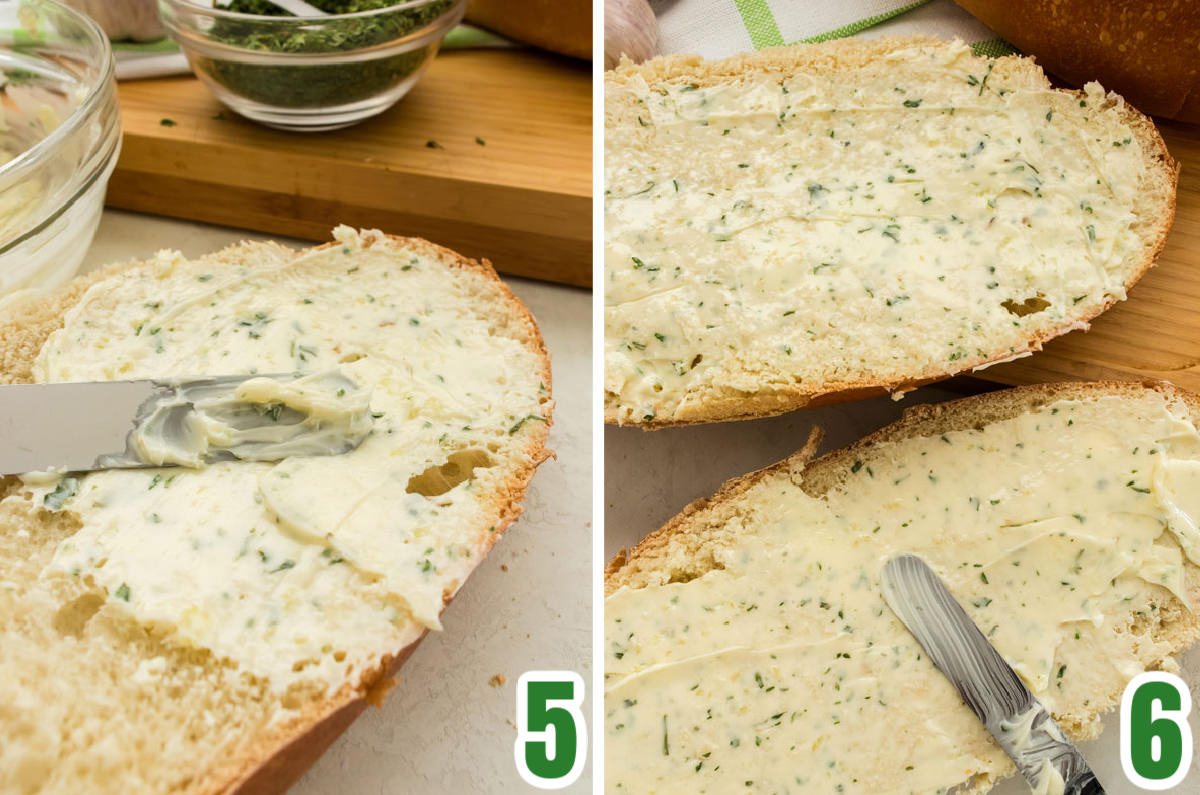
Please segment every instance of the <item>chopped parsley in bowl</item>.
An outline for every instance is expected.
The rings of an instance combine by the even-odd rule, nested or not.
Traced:
[[[322,130],[346,126],[382,112],[406,94],[435,55],[445,35],[462,19],[465,0],[415,0],[398,4],[384,0],[311,0],[311,4],[330,14],[322,17],[297,17],[265,0],[219,0],[214,7],[189,0],[161,0],[164,23],[187,55],[194,71],[218,98],[240,114],[267,125],[289,129]]]

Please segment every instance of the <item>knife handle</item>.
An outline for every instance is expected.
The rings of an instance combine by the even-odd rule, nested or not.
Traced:
[[[1064,795],[1106,795],[1105,790],[1096,778],[1090,770],[1070,781],[1064,789]]]

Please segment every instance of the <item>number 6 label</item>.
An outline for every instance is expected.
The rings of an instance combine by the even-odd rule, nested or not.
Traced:
[[[586,757],[587,740],[585,722],[580,708],[584,697],[584,684],[579,674],[566,671],[529,671],[520,675],[517,686],[517,737],[514,748],[517,770],[525,782],[539,789],[562,789],[575,782],[582,772]]]
[[[1177,676],[1161,672],[1146,672],[1135,677],[1126,688],[1122,696],[1120,722],[1120,755],[1124,773],[1132,784],[1146,790],[1167,790],[1179,784],[1188,773],[1192,756],[1192,738],[1187,718],[1191,708],[1191,698],[1186,684]]]

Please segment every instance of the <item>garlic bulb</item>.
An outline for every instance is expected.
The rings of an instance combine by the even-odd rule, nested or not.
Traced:
[[[656,55],[658,40],[658,25],[648,0],[605,0],[605,34],[604,38],[605,68],[610,69],[617,65],[623,55],[636,62],[642,62]]]
[[[99,24],[109,38],[114,40],[131,39],[139,41],[149,41],[162,38],[165,34],[159,16],[157,0],[64,0],[65,4],[70,6],[90,17]]]

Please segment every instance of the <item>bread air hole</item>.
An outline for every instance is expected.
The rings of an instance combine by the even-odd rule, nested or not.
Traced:
[[[1021,317],[1043,311],[1052,304],[1039,295],[1038,296],[1030,297],[1019,303],[1011,299],[1004,300],[1001,305],[1009,312],[1017,316]]]
[[[410,479],[405,491],[429,497],[444,494],[459,484],[473,477],[474,469],[493,466],[494,461],[487,451],[473,448],[451,453],[443,464],[431,466]]]
[[[89,592],[79,596],[61,607],[54,616],[52,624],[55,630],[65,636],[80,637],[86,625],[105,603],[105,597],[97,592]]]

